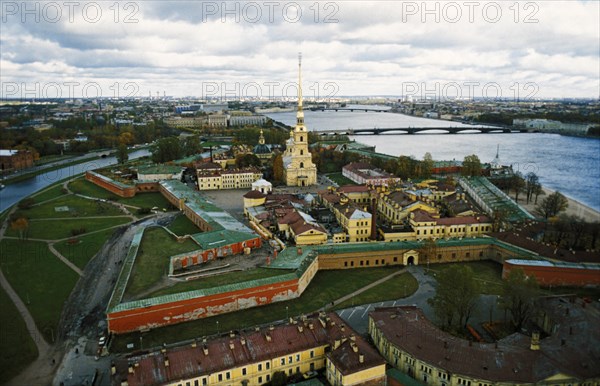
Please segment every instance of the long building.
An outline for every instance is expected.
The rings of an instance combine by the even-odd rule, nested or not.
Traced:
[[[334,313],[307,316],[288,323],[236,334],[232,332],[228,335],[196,341],[190,345],[165,349],[147,354],[119,360],[112,365],[111,380],[114,386],[150,386],[157,385],[186,386],[215,386],[240,384],[250,386],[261,385],[272,381],[277,373],[283,373],[284,378],[292,377],[301,378],[303,373],[325,369],[328,379],[332,385],[342,386],[359,385],[386,385],[385,361],[374,348],[359,336]]]
[[[542,310],[536,322],[548,336],[542,339],[539,332],[534,332],[531,337],[516,333],[494,343],[471,342],[454,336],[440,330],[427,319],[421,310],[414,306],[405,306],[376,309],[369,314],[369,333],[378,349],[390,365],[426,385],[436,386],[549,385],[566,386],[571,385],[597,385],[600,378],[598,363],[600,359],[600,309],[594,304],[588,306],[581,299],[549,298],[541,301],[538,307]]]

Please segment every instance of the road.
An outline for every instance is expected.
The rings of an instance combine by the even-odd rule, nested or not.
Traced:
[[[431,320],[435,320],[435,315],[427,300],[431,298],[435,295],[436,282],[434,277],[425,274],[425,267],[421,266],[411,266],[406,269],[415,277],[419,284],[418,290],[412,295],[406,298],[390,301],[369,304],[352,307],[337,311],[337,314],[343,319],[359,334],[364,335],[368,333],[368,313],[377,307],[388,307],[404,305],[415,305],[421,308],[427,317]],[[475,329],[484,334],[478,326],[483,322],[490,321],[490,315],[493,320],[499,320],[504,314],[500,311],[496,305],[497,299],[496,295],[480,295],[476,309],[469,322]]]

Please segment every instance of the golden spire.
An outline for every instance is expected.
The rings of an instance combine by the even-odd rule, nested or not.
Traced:
[[[259,144],[264,145],[265,143],[265,139],[263,134],[263,130],[261,129],[260,131]]]
[[[304,124],[303,104],[302,91],[301,61],[302,55],[300,52],[298,56],[299,61],[299,65],[298,98],[297,119],[297,127],[305,125]]]

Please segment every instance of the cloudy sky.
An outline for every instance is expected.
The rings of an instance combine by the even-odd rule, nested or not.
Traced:
[[[171,1],[24,2],[3,0],[0,4],[0,68],[2,97],[89,96],[163,95],[180,96],[292,96],[297,75],[297,54],[303,52],[303,82],[306,96],[379,95],[432,95],[490,97],[600,97],[600,1],[377,1],[258,1],[254,2],[218,1],[193,2]]]

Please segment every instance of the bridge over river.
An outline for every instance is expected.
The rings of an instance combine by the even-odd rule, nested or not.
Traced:
[[[407,128],[374,128],[352,129],[320,130],[315,132],[321,135],[357,135],[372,134],[376,135],[386,133],[411,134],[421,133],[426,134],[454,134],[478,132],[484,134],[511,133],[516,133],[529,132],[525,129],[517,129],[502,127],[411,127]]]

